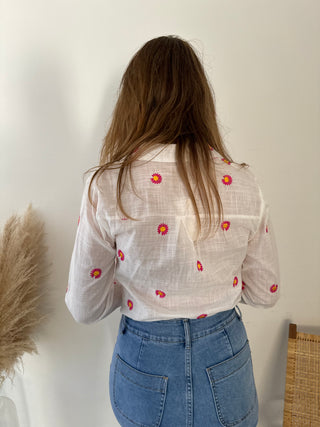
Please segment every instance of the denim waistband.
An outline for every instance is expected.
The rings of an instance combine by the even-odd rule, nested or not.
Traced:
[[[180,318],[156,321],[137,321],[123,314],[122,313],[120,328],[122,335],[126,329],[138,335],[147,339],[152,339],[164,341],[169,341],[184,340],[187,333],[191,339],[195,339],[201,336],[217,331],[233,320],[235,316],[242,320],[242,314],[237,304],[235,307],[229,310],[223,311],[207,317],[198,319]]]

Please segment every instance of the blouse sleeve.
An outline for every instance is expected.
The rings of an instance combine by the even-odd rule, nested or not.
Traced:
[[[242,266],[242,274],[243,288],[241,302],[256,307],[266,308],[274,306],[280,297],[279,288],[280,274],[277,247],[272,223],[269,211],[269,207],[264,200],[260,187],[259,188],[261,205],[258,226],[253,236],[249,239],[246,256]]]
[[[87,180],[82,198],[79,221],[70,265],[68,285],[67,291],[65,297],[65,302],[74,319],[79,323],[90,324],[101,320],[110,314],[121,305],[121,288],[114,284],[114,276],[116,261],[116,253],[115,242],[110,235],[107,224],[104,220],[101,226],[102,220],[98,218],[99,196],[99,191],[94,182],[91,188],[91,192],[93,205],[89,202],[88,191],[91,175]]]

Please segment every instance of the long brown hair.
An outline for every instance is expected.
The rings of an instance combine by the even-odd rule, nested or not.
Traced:
[[[214,210],[214,200],[216,200],[220,220],[223,215],[223,206],[218,192],[214,161],[209,148],[216,150],[226,161],[233,162],[225,147],[218,128],[215,107],[213,99],[214,93],[201,63],[191,45],[186,41],[175,35],[157,37],[148,41],[133,56],[122,77],[118,99],[113,112],[112,120],[101,149],[99,166],[90,169],[97,169],[91,179],[88,192],[91,202],[90,191],[94,177],[98,178],[105,170],[119,168],[117,187],[117,203],[122,213],[127,217],[135,221],[123,208],[121,197],[124,172],[126,179],[128,168],[132,183],[131,165],[139,157],[159,144],[176,144],[176,163],[178,172],[188,192],[196,215],[199,235],[201,230],[201,221],[195,197],[190,183],[189,176],[195,182],[206,216],[209,220],[209,231],[211,227]],[[241,163],[241,167],[249,166],[245,163]]]

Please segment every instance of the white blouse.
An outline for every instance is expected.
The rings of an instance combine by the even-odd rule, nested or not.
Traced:
[[[251,170],[226,161],[216,151],[208,149],[208,154],[214,157],[218,187],[224,211],[224,218],[214,236],[202,241],[195,241],[197,227],[195,214],[187,192],[177,172],[174,144],[164,146],[160,144],[135,162],[132,171],[135,190],[139,197],[132,191],[128,174],[122,197],[124,208],[136,221],[126,218],[116,205],[116,190],[118,169],[108,170],[103,173],[97,185],[95,180],[92,189],[93,207],[89,202],[87,192],[91,176],[87,180],[83,194],[76,238],[71,260],[68,285],[65,302],[74,319],[79,322],[88,324],[102,320],[120,306],[120,313],[139,321],[152,321],[179,318],[200,318],[233,308],[239,303],[265,308],[274,306],[279,298],[279,283],[280,277],[277,248],[268,205],[264,199],[258,182]],[[199,213],[204,218],[202,205],[195,191]]]

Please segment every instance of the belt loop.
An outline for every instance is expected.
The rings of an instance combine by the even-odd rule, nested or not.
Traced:
[[[185,336],[185,347],[190,348],[191,346],[191,342],[192,340],[190,334],[190,319],[188,318],[184,318],[183,321]]]
[[[124,334],[126,327],[124,316],[122,313],[120,325],[121,330],[121,334]]]
[[[242,314],[240,309],[238,305],[237,306],[236,304],[235,309],[237,308],[239,312],[239,313],[238,315],[237,310],[235,310],[237,315],[240,321],[241,319],[242,321]]]

